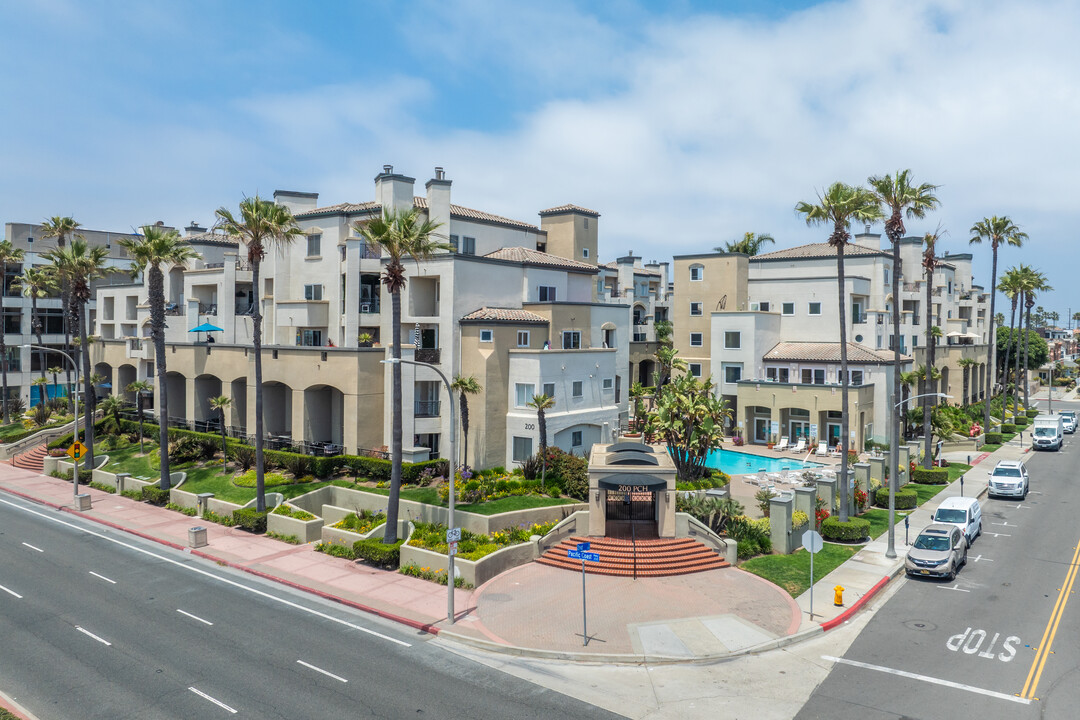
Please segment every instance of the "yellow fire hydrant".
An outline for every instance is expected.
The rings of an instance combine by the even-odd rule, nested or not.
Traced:
[[[843,593],[845,589],[843,586],[838,585],[834,587],[834,605],[839,607],[843,605]]]

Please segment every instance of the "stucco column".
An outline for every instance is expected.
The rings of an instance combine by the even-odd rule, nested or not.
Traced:
[[[815,487],[795,487],[794,510],[798,510],[806,513],[811,520],[814,518],[814,507],[817,495]]]
[[[793,505],[793,499],[788,495],[771,498],[769,503],[770,515],[770,531],[772,547],[775,552],[786,555],[792,551],[795,544],[791,536],[791,521]]]
[[[606,512],[607,490],[599,489],[597,478],[590,474],[590,485],[588,501],[589,505],[589,536],[602,537],[606,535]]]
[[[898,480],[897,487],[903,487],[909,480],[909,475],[911,456],[911,447],[904,445],[898,449],[898,463],[899,469],[897,481]]]
[[[856,463],[854,466],[854,472],[855,482],[861,485],[863,491],[867,493],[868,500],[870,496],[870,488],[871,466],[869,463]],[[856,513],[863,511],[865,508],[855,506],[852,510]],[[854,505],[854,495],[852,492],[851,500]]]
[[[189,424],[197,420],[196,411],[198,403],[196,396],[196,388],[195,379],[191,377],[185,377],[185,418]]]
[[[358,421],[359,405],[359,400],[357,395],[346,392],[343,396],[343,438],[342,443],[345,447],[346,454],[356,454],[357,450],[362,447],[359,436],[359,425]]]
[[[823,478],[816,481],[817,489],[817,497],[821,498],[825,503],[824,507],[831,515],[835,514],[834,508],[837,489],[836,486],[838,480],[829,478]]]
[[[884,457],[871,458],[869,462],[870,470],[870,478],[878,480],[880,483],[884,483],[886,460],[887,455]]]
[[[292,421],[292,439],[296,442],[305,442],[307,435],[305,425],[305,394],[303,390],[292,389],[291,413]]]

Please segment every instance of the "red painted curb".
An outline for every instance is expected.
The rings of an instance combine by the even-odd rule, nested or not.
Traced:
[[[145,540],[153,542],[254,575],[261,578],[282,584],[355,609],[372,614],[432,635],[439,635],[440,628],[430,623],[426,623],[368,606],[282,578],[219,558],[208,553],[186,547],[177,543],[152,536],[97,517],[90,516],[67,507],[48,502],[24,493],[5,488],[5,491],[22,498],[42,504],[62,512],[66,512],[98,524],[130,534]]]
[[[875,594],[889,582],[891,576],[885,576],[874,585],[869,591],[864,594],[849,608],[834,619],[822,623],[822,629],[826,632],[847,620],[872,598]]]

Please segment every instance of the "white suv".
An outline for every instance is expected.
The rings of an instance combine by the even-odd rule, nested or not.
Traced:
[[[994,469],[988,473],[990,477],[987,494],[991,497],[1000,497],[1004,496],[1026,498],[1029,488],[1029,479],[1026,467],[1021,461],[1000,461]]]
[[[1064,432],[1071,434],[1075,433],[1077,428],[1077,416],[1075,411],[1064,411],[1059,414],[1061,415],[1064,427]]]

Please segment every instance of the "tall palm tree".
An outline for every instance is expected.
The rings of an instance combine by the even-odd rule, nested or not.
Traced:
[[[219,411],[221,420],[220,425],[222,440],[223,466],[224,471],[227,467],[226,422],[225,415],[225,410],[233,404],[229,397],[222,395],[210,399],[210,407]]]
[[[846,294],[844,268],[844,248],[850,241],[849,227],[854,222],[870,222],[879,219],[883,213],[874,194],[862,187],[835,182],[819,195],[817,205],[801,201],[794,207],[797,213],[804,215],[807,225],[823,225],[833,227],[827,242],[837,251],[838,300],[840,333],[842,426],[841,431],[842,460],[840,464],[840,520],[846,522],[848,518],[848,499],[847,462],[849,446],[849,403],[848,394],[849,376],[848,371]]]
[[[114,270],[106,265],[108,254],[106,248],[99,246],[91,247],[83,238],[76,238],[70,245],[51,249],[41,256],[52,262],[58,282],[68,287],[69,299],[79,334],[79,348],[81,355],[85,402],[86,466],[92,468],[94,459],[94,430],[93,419],[96,408],[96,397],[90,363],[90,337],[88,333],[87,305],[91,298],[91,283]]]
[[[939,203],[935,193],[938,186],[927,183],[915,185],[911,178],[911,169],[897,170],[893,175],[887,174],[868,178],[868,183],[888,217],[884,224],[885,233],[892,245],[893,259],[891,277],[893,344],[893,388],[892,400],[893,412],[890,442],[890,478],[899,478],[899,454],[896,450],[900,443],[901,408],[896,404],[900,402],[902,382],[902,371],[900,332],[901,317],[900,280],[902,272],[900,256],[900,242],[906,233],[904,219],[923,219],[929,211],[936,209]]]
[[[925,246],[922,263],[926,279],[926,365],[934,369],[936,341],[933,311],[933,275],[938,263],[936,255],[936,242],[940,235],[940,230],[934,233],[926,233],[923,240]],[[926,387],[926,394],[923,398],[924,458],[924,467],[929,470],[933,464],[932,443],[931,410],[937,400],[930,395],[938,391],[931,375]]]
[[[55,401],[59,398],[58,391],[58,376],[64,372],[64,368],[61,366],[55,366],[48,368],[48,373],[52,375],[52,383],[54,392],[53,399]],[[40,345],[40,331],[38,334]]]
[[[901,384],[901,414],[902,412],[901,423],[904,429],[902,440],[906,441],[908,437],[907,429],[908,417],[908,399],[911,394],[910,390],[916,386],[920,380],[920,373],[914,370],[912,371],[902,372],[900,376]],[[895,470],[899,471],[897,465]],[[892,472],[892,467],[889,471]]]
[[[168,389],[166,380],[165,323],[164,266],[181,265],[199,256],[190,245],[185,243],[177,231],[154,225],[146,225],[141,228],[139,237],[120,240],[120,244],[126,249],[132,260],[131,272],[134,276],[143,271],[146,275],[151,319],[151,335],[155,350],[155,366],[159,396],[159,429],[160,467],[159,488],[167,491],[170,487],[170,471],[168,453]]]
[[[139,421],[139,432],[140,454],[145,453],[143,439],[144,435],[143,428],[144,415],[143,410],[143,399],[145,394],[152,392],[152,387],[147,381],[134,381],[127,386],[126,391],[136,393],[136,402]]]
[[[19,289],[22,295],[31,299],[32,318],[32,329],[35,335],[39,346],[43,345],[42,333],[43,329],[37,303],[37,299],[48,297],[56,288],[56,281],[48,267],[39,268],[27,267],[20,276],[14,280],[11,287]],[[45,354],[44,350],[39,350],[39,365],[41,372],[41,377],[44,378],[46,371]],[[56,395],[56,373],[54,373],[54,398]],[[64,368],[58,368],[57,373],[64,372]]]
[[[960,359],[957,364],[962,369],[963,375],[963,395],[962,404],[966,406],[969,402],[969,381],[972,367],[978,363],[977,359],[965,357]]]
[[[536,410],[537,414],[540,444],[540,450],[542,455],[548,446],[547,439],[546,411],[555,406],[555,398],[542,393],[533,396],[531,400],[527,402],[527,406]]]
[[[997,276],[998,248],[1003,244],[1020,247],[1029,237],[1006,216],[993,216],[976,222],[969,231],[972,236],[969,241],[970,244],[981,244],[984,240],[990,243],[992,252],[992,275],[990,287],[991,304],[988,316],[989,320],[985,388],[984,427],[990,428],[990,404],[994,382],[992,377],[996,368],[993,355],[996,343],[996,334],[994,329]]]
[[[236,239],[246,247],[249,263],[252,269],[252,283],[257,298],[261,295],[259,274],[262,261],[270,250],[284,249],[303,233],[288,208],[257,196],[243,199],[239,206],[239,219],[223,206],[216,211],[217,225],[226,235]],[[262,380],[262,302],[256,298],[252,311],[255,385],[255,430],[257,511],[262,512],[266,510],[264,475],[264,419],[263,415],[264,395]]]
[[[752,232],[746,232],[743,238],[734,242],[726,242],[724,246],[714,247],[714,251],[718,252],[741,253],[753,256],[758,254],[765,243],[774,243],[775,240],[771,234],[766,233],[756,234]]]
[[[1024,340],[1024,409],[1030,407],[1029,384],[1029,375],[1028,371],[1029,363],[1029,347],[1031,316],[1031,308],[1035,305],[1037,293],[1052,290],[1052,287],[1047,283],[1044,273],[1029,268],[1024,275],[1024,281],[1026,313]]]
[[[410,259],[416,263],[429,259],[439,250],[452,250],[451,245],[440,241],[444,236],[437,233],[442,224],[426,219],[417,208],[397,209],[384,208],[382,214],[369,220],[355,223],[354,227],[365,241],[378,248],[387,260],[382,281],[391,295],[391,351],[393,359],[400,360],[401,312],[401,293],[407,282],[403,260]],[[391,364],[392,382],[392,460],[391,481],[383,543],[391,544],[397,542],[397,526],[401,477],[402,433],[402,387],[400,362]]]
[[[1012,352],[1013,338],[1015,330],[1017,306],[1022,294],[1022,281],[1019,268],[1014,267],[1005,272],[998,284],[997,290],[1005,294],[1011,304],[1011,311],[1008,341],[1006,345],[1003,368],[1002,390],[1007,400],[1009,394],[1008,385],[1010,356]],[[996,336],[993,341],[996,343]]]
[[[6,282],[6,273],[7,265],[21,262],[23,258],[23,251],[17,248],[8,240],[2,240],[0,244],[0,269],[3,275],[3,282],[0,282],[0,376],[2,376],[2,421],[5,425],[9,423],[8,385],[7,372],[9,361],[6,343],[6,327],[5,300],[7,293],[7,288],[3,286]]]
[[[56,238],[58,248],[65,248],[68,240],[83,237],[78,231],[82,225],[69,216],[54,216],[42,222],[41,238],[45,239]],[[71,340],[73,319],[70,298],[70,290],[68,286],[61,284],[61,291],[63,322],[65,341],[65,349],[70,349],[72,345]],[[66,384],[69,390],[72,386],[71,369],[65,362]],[[73,399],[69,391],[68,401],[69,411],[74,412]]]
[[[1076,324],[1080,325],[1080,312],[1079,312],[1072,314],[1071,321]],[[1072,329],[1071,326],[1070,329]]]
[[[469,420],[468,395],[474,395],[479,393],[484,389],[475,377],[457,374],[451,386],[451,390],[459,392],[459,410],[461,421],[463,441],[463,450],[461,464],[463,468],[468,466],[467,457]]]

